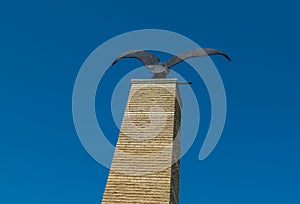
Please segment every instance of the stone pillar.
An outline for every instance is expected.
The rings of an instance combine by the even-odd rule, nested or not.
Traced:
[[[131,82],[131,88],[114,156],[102,201],[103,204],[116,204],[151,203],[161,204],[178,203],[179,188],[180,148],[181,100],[177,84],[177,79],[133,79]]]

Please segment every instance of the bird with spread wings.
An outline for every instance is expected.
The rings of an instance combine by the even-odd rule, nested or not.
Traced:
[[[221,51],[213,48],[197,48],[199,49],[190,50],[180,54],[176,56],[171,57],[167,62],[162,63],[159,58],[155,56],[149,52],[142,50],[133,50],[127,51],[123,53],[114,60],[112,64],[113,65],[118,62],[119,59],[124,58],[136,58],[140,60],[148,69],[150,69],[153,74],[153,78],[166,78],[166,77],[170,71],[171,67],[172,67],[185,60],[189,58],[199,57],[213,55],[221,55],[228,59],[230,62],[231,60],[228,55]]]

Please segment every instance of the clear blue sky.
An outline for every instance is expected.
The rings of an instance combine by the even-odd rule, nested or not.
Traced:
[[[214,47],[225,51],[232,57],[232,62],[228,63],[220,58],[213,58],[222,76],[228,98],[228,115],[223,135],[216,149],[205,161],[198,161],[198,155],[209,119],[203,119],[204,125],[191,149],[181,160],[180,203],[240,204],[267,203],[281,203],[300,204],[300,136],[299,119],[300,110],[299,53],[300,41],[299,18],[299,5],[293,1],[170,1],[77,1],[23,1],[17,0],[0,3],[0,46],[1,58],[0,91],[1,95],[0,106],[1,123],[0,127],[0,203],[11,204],[20,203],[41,204],[54,203],[91,204],[100,203],[109,171],[92,159],[82,146],[77,136],[73,123],[71,106],[73,85],[82,63],[93,50],[105,41],[119,34],[137,29],[152,28],[164,29],[180,33],[192,39],[203,47]],[[195,87],[202,84],[190,75]],[[105,124],[115,130],[113,125]]]

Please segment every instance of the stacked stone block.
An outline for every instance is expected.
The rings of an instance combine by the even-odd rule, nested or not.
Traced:
[[[103,204],[116,204],[120,203],[125,204],[143,203],[172,204],[178,203],[180,162],[179,163],[180,151],[180,131],[181,109],[181,100],[176,79],[150,79],[146,80],[131,80],[131,87],[126,107],[114,156],[102,201]]]

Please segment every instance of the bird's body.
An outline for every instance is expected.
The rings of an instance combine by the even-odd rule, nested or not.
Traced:
[[[160,59],[148,52],[143,50],[137,50],[127,51],[123,53],[113,61],[112,65],[114,65],[119,59],[124,58],[136,58],[140,60],[147,68],[151,70],[153,77],[151,78],[166,78],[166,77],[170,71],[171,67],[172,67],[181,62],[189,58],[199,57],[204,56],[220,54],[227,58],[230,62],[231,61],[229,57],[223,52],[220,51],[213,48],[198,48],[200,49],[191,50],[180,54],[176,56],[171,57],[168,61],[164,63],[160,62]]]

